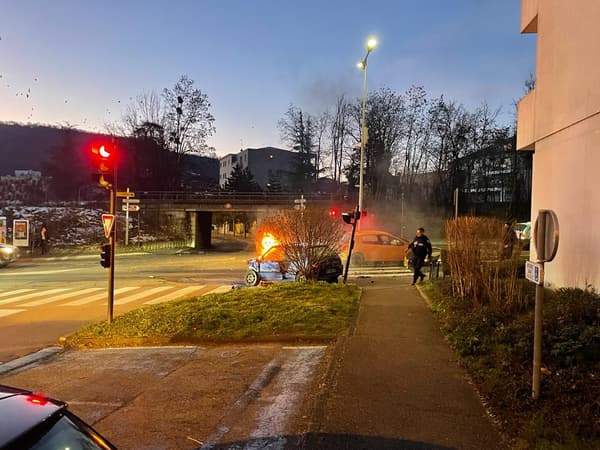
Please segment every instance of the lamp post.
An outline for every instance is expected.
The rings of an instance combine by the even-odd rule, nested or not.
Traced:
[[[377,45],[377,40],[374,38],[369,38],[366,44],[367,51],[365,56],[357,65],[363,72],[362,106],[361,109],[361,139],[360,156],[359,179],[359,196],[358,209],[361,215],[363,211],[364,183],[364,171],[365,147],[368,137],[368,130],[366,124],[366,110],[367,62],[369,54],[372,52]]]

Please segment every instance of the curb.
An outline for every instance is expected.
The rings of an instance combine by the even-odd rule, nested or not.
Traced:
[[[0,364],[0,376],[8,374],[13,371],[26,368],[34,365],[63,351],[63,347],[49,347],[22,357]]]

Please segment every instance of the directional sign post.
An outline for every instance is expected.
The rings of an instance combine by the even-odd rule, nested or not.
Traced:
[[[139,207],[140,199],[134,199],[135,194],[133,191],[132,193],[128,187],[126,191],[117,192],[117,196],[124,198],[122,208],[122,210],[126,212],[125,225],[125,245],[129,245],[129,212],[140,212],[140,205]]]
[[[306,200],[302,194],[300,198],[294,200],[295,206],[294,204],[294,209],[301,210],[307,209],[306,208]]]

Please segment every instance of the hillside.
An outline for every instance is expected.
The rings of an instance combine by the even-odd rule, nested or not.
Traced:
[[[106,136],[101,134],[72,129],[38,125],[26,125],[0,122],[0,176],[14,175],[15,170],[35,170],[43,173],[45,164],[55,152],[57,148],[64,146],[68,135],[69,145],[76,149],[82,148],[82,152],[78,160],[67,163],[77,172],[78,168],[85,168],[89,166],[85,151],[90,142]],[[218,185],[219,173],[219,164],[218,159],[195,155],[186,155],[185,160],[186,172],[184,176],[185,183],[188,189],[208,189]],[[131,184],[135,176],[135,169],[131,165],[122,168],[121,178]],[[132,140],[128,138],[119,138],[121,148],[126,152],[130,152],[132,147]],[[123,163],[127,162],[128,158],[124,156]]]

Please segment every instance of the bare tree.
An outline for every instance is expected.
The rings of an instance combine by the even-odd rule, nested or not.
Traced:
[[[338,253],[341,239],[344,231],[341,222],[330,217],[326,209],[309,207],[304,210],[285,210],[264,219],[260,226],[260,230],[268,230],[277,237],[288,259],[298,267],[299,276],[311,281],[314,274],[313,266],[325,257]]]
[[[337,183],[341,183],[342,170],[344,161],[344,150],[346,142],[349,138],[350,116],[350,105],[343,94],[337,100],[333,116],[330,122],[331,152],[331,163],[333,178]]]
[[[182,155],[190,153],[205,154],[211,152],[205,141],[215,132],[214,118],[210,112],[211,105],[206,94],[194,87],[194,82],[184,74],[172,89],[163,89],[164,127],[168,137],[170,149],[175,153],[180,161]]]

